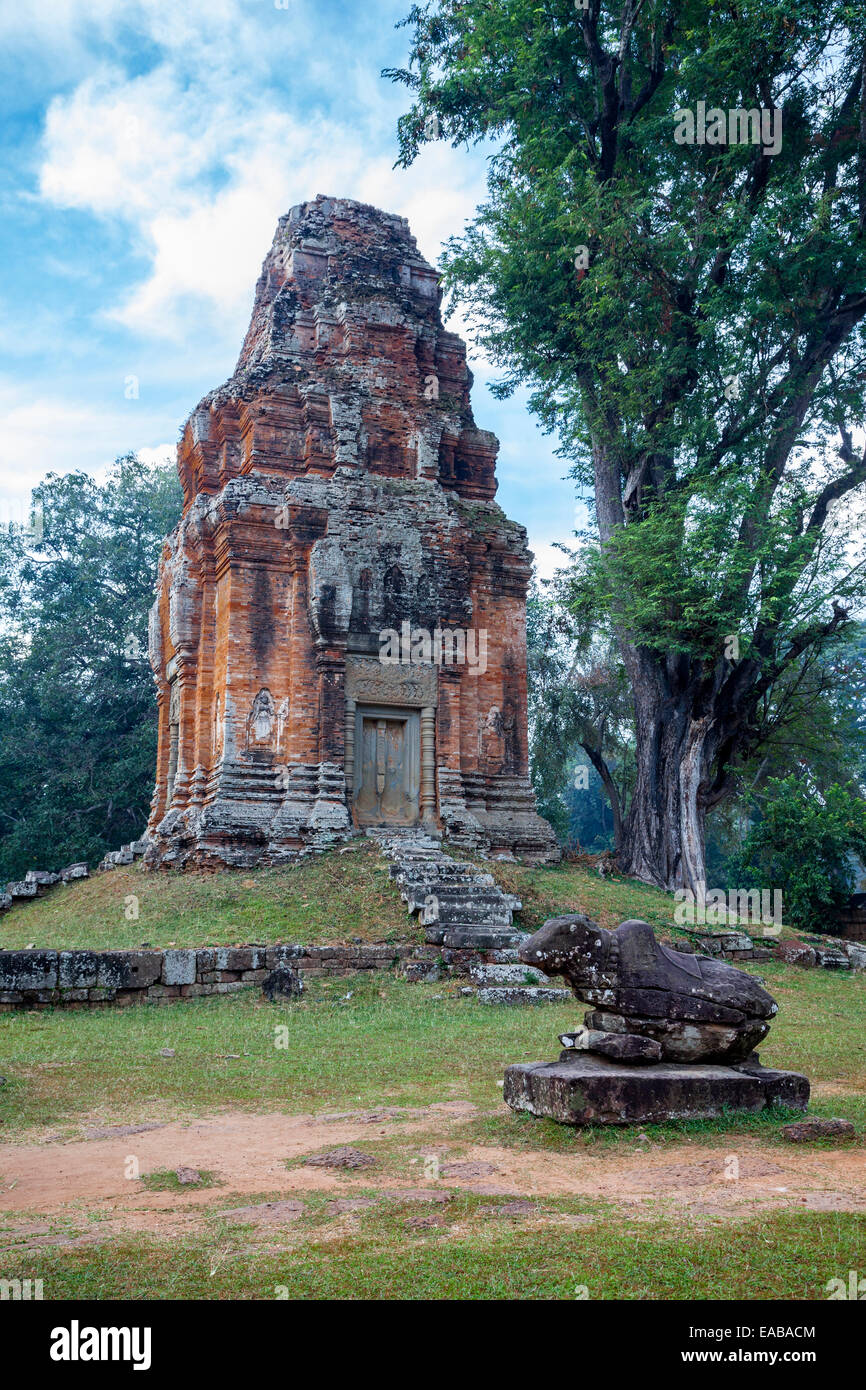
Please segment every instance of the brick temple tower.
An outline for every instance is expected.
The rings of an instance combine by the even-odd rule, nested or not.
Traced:
[[[319,197],[282,217],[258,283],[250,327],[233,377],[203,399],[186,424],[177,452],[184,514],[164,548],[148,638],[159,701],[159,753],[146,862],[176,866],[272,863],[348,836],[357,827],[422,825],[465,847],[538,859],[557,856],[552,830],[536,811],[528,775],[525,604],[531,559],[524,529],[508,520],[494,501],[497,439],[474,425],[464,344],[442,326],[437,272],[420,256],[405,219],[347,200]]]

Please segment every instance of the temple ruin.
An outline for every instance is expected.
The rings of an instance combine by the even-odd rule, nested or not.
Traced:
[[[438,274],[420,255],[405,219],[347,200],[319,197],[282,217],[258,282],[252,318],[234,375],[193,410],[177,450],[184,514],[163,549],[148,641],[159,702],[159,752],[146,863],[181,866],[274,864],[372,826],[421,827],[463,848],[537,859],[558,857],[553,831],[536,812],[528,771],[525,606],[531,563],[525,532],[495,504],[497,439],[474,425],[464,343],[442,327]]]

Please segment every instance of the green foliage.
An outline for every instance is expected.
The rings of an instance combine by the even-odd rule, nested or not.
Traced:
[[[802,778],[793,775],[770,782],[762,820],[749,831],[739,853],[732,859],[730,870],[737,885],[782,888],[785,921],[804,929],[832,931],[831,912],[841,906],[851,893],[854,880],[850,857],[855,854],[866,861],[866,803],[853,788],[833,784],[822,794]]]
[[[866,325],[866,9],[834,0],[623,0],[594,0],[585,13],[568,0],[440,0],[410,10],[410,62],[386,75],[406,86],[414,103],[399,122],[400,162],[408,166],[425,141],[491,142],[487,200],[444,256],[445,286],[463,305],[481,347],[501,370],[500,395],[524,383],[543,426],[556,431],[577,483],[594,492],[594,530],[571,560],[569,607],[579,626],[595,623],[615,638],[644,700],[696,720],[715,716],[700,792],[713,804],[726,793],[729,771],[772,731],[764,716],[767,701],[781,714],[785,670],[828,643],[865,592],[866,564],[855,509],[840,508],[866,482],[866,457],[853,447],[852,430],[864,424]],[[782,108],[782,143],[774,155],[751,143],[678,144],[676,112],[699,104],[722,111]],[[730,664],[723,651],[731,633],[739,640],[740,658]]]
[[[180,491],[174,467],[146,467],[132,455],[117,461],[104,485],[83,474],[50,475],[32,494],[43,513],[43,535],[35,542],[14,527],[0,533],[0,882],[21,876],[30,868],[56,869],[79,858],[91,863],[141,832],[148,813],[156,751],[156,710],[152,676],[147,658],[147,619],[161,544],[180,514]]]

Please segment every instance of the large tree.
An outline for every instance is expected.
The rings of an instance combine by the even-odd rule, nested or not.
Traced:
[[[148,816],[156,754],[156,706],[147,650],[147,619],[162,540],[172,528],[180,511],[180,489],[174,467],[144,467],[133,456],[120,460],[103,486],[84,474],[50,475],[34,492],[34,519],[29,532],[13,526],[0,531],[0,881],[20,877],[28,868],[56,869],[76,859],[94,861],[140,833]]]
[[[526,382],[543,423],[557,430],[576,477],[594,498],[595,538],[585,542],[574,580],[575,603],[608,617],[628,674],[635,708],[637,769],[619,860],[624,870],[668,888],[704,882],[704,817],[728,793],[732,768],[760,744],[762,705],[792,664],[833,637],[863,586],[863,570],[846,537],[846,505],[866,481],[866,455],[855,441],[863,421],[866,362],[866,6],[832,0],[586,0],[443,0],[412,9],[409,66],[386,73],[412,90],[413,104],[399,125],[400,161],[408,166],[424,142],[443,137],[457,144],[494,139],[487,202],[444,259],[446,281],[467,306],[481,344],[503,370],[502,393]],[[747,118],[718,122],[712,110],[766,113],[764,133]],[[695,143],[680,143],[689,134],[683,109],[695,120]],[[714,141],[698,141],[703,114]]]

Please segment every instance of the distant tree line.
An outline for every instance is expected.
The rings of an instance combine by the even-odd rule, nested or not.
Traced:
[[[161,544],[180,514],[181,492],[173,465],[145,467],[132,454],[117,461],[103,485],[80,473],[48,476],[32,495],[38,527],[0,529],[0,883],[21,877],[30,868],[56,869],[76,860],[99,861],[107,851],[141,834],[148,817],[156,754],[156,708],[152,674],[147,658],[147,621]]]

